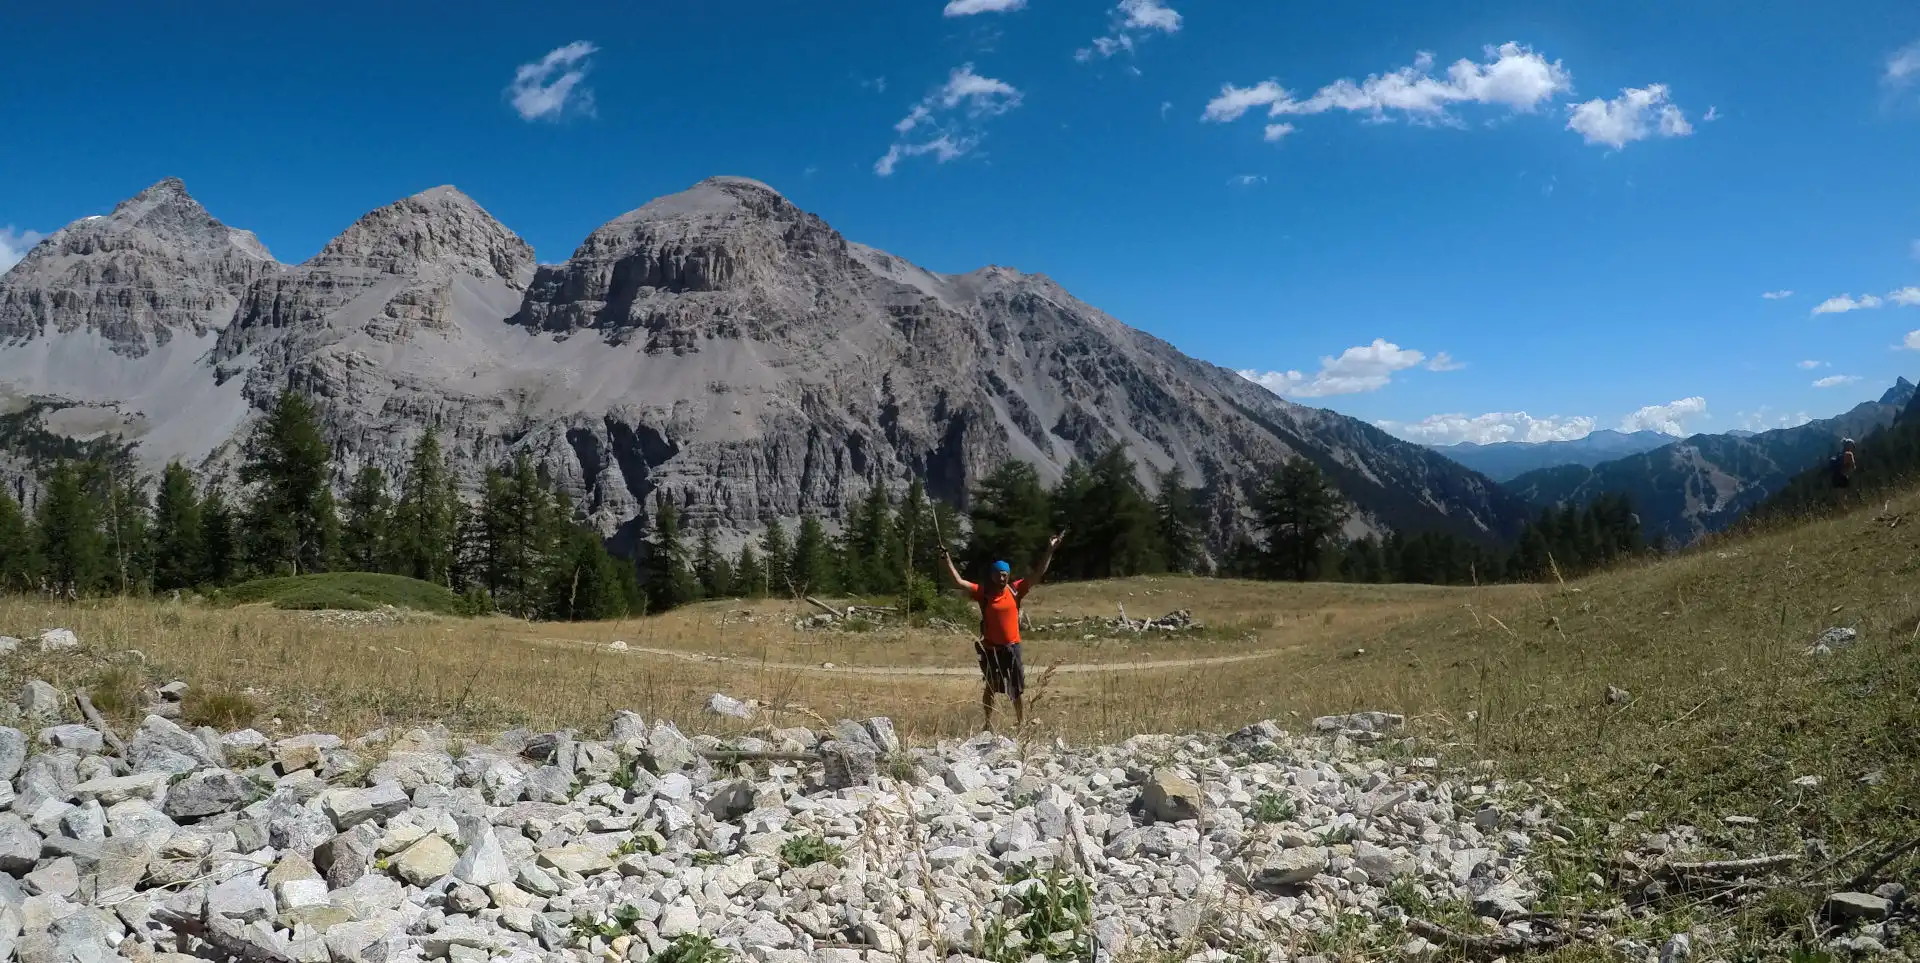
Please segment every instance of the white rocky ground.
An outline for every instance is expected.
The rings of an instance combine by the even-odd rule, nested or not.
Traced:
[[[604,961],[899,961],[1070,959],[1305,959],[1329,934],[1386,936],[1409,902],[1464,905],[1522,935],[1533,890],[1527,853],[1562,829],[1548,805],[1514,806],[1511,788],[1450,774],[1409,753],[1397,716],[1373,712],[1315,720],[1307,734],[1263,722],[1227,736],[1141,736],[1107,747],[1025,746],[989,735],[927,749],[901,747],[887,719],[842,722],[828,730],[772,729],[725,744],[623,711],[603,734],[509,732],[482,746],[431,728],[348,739],[316,733],[272,740],[255,731],[186,730],[172,720],[185,687],[175,683],[124,745],[99,728],[73,722],[78,701],[35,681],[6,710],[18,726],[0,729],[0,960],[34,963],[198,959],[362,963],[421,960]],[[1394,954],[1417,959],[1439,948],[1406,935],[1389,937]],[[715,757],[734,751],[763,756],[749,763]],[[714,711],[752,711],[717,696]],[[50,632],[43,648],[76,641]]]

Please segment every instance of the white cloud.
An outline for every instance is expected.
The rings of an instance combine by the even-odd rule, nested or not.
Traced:
[[[593,93],[582,84],[590,65],[590,57],[599,50],[593,43],[578,41],[550,51],[541,60],[517,67],[513,81],[506,90],[513,107],[523,120],[558,119],[569,110],[590,115],[593,111]]]
[[[1691,135],[1693,128],[1679,108],[1668,100],[1669,89],[1663,84],[1653,84],[1643,88],[1624,88],[1620,97],[1611,100],[1595,99],[1573,106],[1567,128],[1580,133],[1587,144],[1600,144],[1619,150],[1629,143],[1655,136],[1674,137]]]
[[[1405,423],[1389,421],[1375,422],[1379,427],[1409,440],[1428,445],[1445,445],[1467,442],[1484,445],[1505,442],[1541,442],[1577,440],[1591,433],[1596,425],[1595,418],[1585,416],[1536,418],[1524,412],[1494,412],[1473,416],[1455,413],[1430,416],[1417,422]]]
[[[1022,101],[1022,93],[1006,82],[976,74],[971,63],[952,69],[946,82],[915,105],[893,128],[900,137],[876,163],[873,170],[880,176],[890,176],[903,159],[931,154],[941,164],[969,154],[978,146],[980,138],[979,123],[988,118],[1000,115],[1019,107]],[[923,131],[919,138],[910,141],[904,138],[916,131]]]
[[[0,274],[4,273],[24,258],[29,251],[46,236],[31,230],[19,231],[10,225],[0,229]]]
[[[1811,310],[1813,315],[1850,312],[1848,311],[1879,308],[1882,304],[1881,298],[1871,295],[1864,295],[1856,301],[1848,293],[1825,300]]]
[[[1428,359],[1422,351],[1402,348],[1377,337],[1371,344],[1347,348],[1339,357],[1322,357],[1319,370],[1310,376],[1294,370],[1261,372],[1242,369],[1239,374],[1277,394],[1295,397],[1317,397],[1370,392],[1388,386],[1394,373],[1418,366]],[[1443,352],[1435,358],[1447,356]]]
[[[1910,286],[1891,292],[1887,298],[1897,305],[1904,306],[1920,306],[1920,287]]]
[[[1282,122],[1265,125],[1263,138],[1266,142],[1273,143],[1278,142],[1295,131],[1295,124]]]
[[[1081,62],[1110,57],[1123,52],[1131,53],[1138,42],[1157,32],[1173,34],[1181,30],[1183,16],[1160,0],[1121,0],[1112,10],[1112,25],[1110,34],[1092,40],[1091,47],[1078,50],[1075,56]]]
[[[1016,11],[1025,7],[1027,0],[949,0],[944,9],[944,17],[958,17],[986,13],[1002,13]]]
[[[1446,372],[1460,370],[1466,367],[1465,363],[1457,362],[1447,351],[1442,351],[1435,354],[1426,366],[1429,370],[1437,372]]]
[[[1772,300],[1776,300],[1788,298],[1792,296],[1794,292],[1790,290],[1780,290],[1776,291],[1765,292],[1761,296],[1765,299]]]
[[[1707,411],[1707,402],[1703,397],[1693,396],[1661,405],[1645,406],[1622,419],[1620,430],[1626,432],[1650,430],[1676,436],[1684,436],[1687,432],[1684,422],[1705,416]]]
[[[1920,351],[1920,330],[1915,330],[1907,333],[1904,339],[1902,347],[1908,350]]]
[[[1805,424],[1814,419],[1805,411],[1775,414],[1769,406],[1763,406],[1754,412],[1742,412],[1737,415],[1739,421],[1738,426],[1750,431],[1758,432],[1781,428],[1790,428]]]
[[[1558,60],[1552,61],[1516,42],[1484,47],[1485,63],[1460,58],[1438,77],[1433,73],[1434,57],[1430,52],[1418,52],[1412,65],[1359,80],[1340,78],[1301,101],[1271,78],[1245,88],[1227,84],[1207,106],[1202,120],[1221,123],[1237,120],[1253,108],[1264,107],[1270,117],[1315,115],[1334,110],[1363,114],[1373,121],[1384,121],[1395,115],[1414,123],[1461,125],[1448,109],[1454,105],[1468,103],[1504,107],[1515,113],[1530,113],[1557,94],[1571,91],[1571,75]],[[1274,140],[1276,126],[1291,132],[1291,125],[1269,125],[1267,139]]]
[[[1711,105],[1701,119],[1705,122],[1715,122],[1723,116],[1717,111],[1717,106]]]
[[[1236,186],[1250,186],[1255,184],[1264,183],[1269,179],[1264,175],[1242,174],[1234,177],[1230,179],[1229,184]]]
[[[1816,360],[1803,360],[1798,363],[1799,368],[1805,370],[1811,370],[1823,367],[1829,366],[1828,362]]]
[[[1920,41],[1915,41],[1897,51],[1888,57],[1882,81],[1893,87],[1902,87],[1920,77]]]
[[[1819,388],[1827,388],[1847,385],[1861,380],[1859,376],[1845,375],[1832,375],[1812,381],[1812,387]]]
[[[1171,101],[1163,101],[1160,107],[1160,115],[1163,120],[1167,118],[1175,107]],[[1915,243],[1920,245],[1920,242]]]

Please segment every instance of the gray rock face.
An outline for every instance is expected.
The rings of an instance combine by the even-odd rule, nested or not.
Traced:
[[[1203,797],[1198,787],[1190,781],[1166,770],[1159,770],[1152,774],[1141,793],[1140,801],[1141,809],[1156,821],[1173,822],[1198,819]]]
[[[116,352],[138,357],[178,336],[201,335],[225,325],[247,285],[280,269],[267,250],[251,233],[229,228],[213,218],[188,193],[178,178],[166,178],[117,206],[110,215],[75,222],[42,241],[13,270],[0,277],[0,342],[79,330],[100,333]]]
[[[1077,300],[1049,278],[999,267],[942,275],[848,240],[762,183],[716,177],[621,216],[592,232],[565,264],[535,267],[529,247],[459,191],[439,187],[371,212],[299,267],[283,268],[215,223],[171,181],[128,203],[128,211],[167,208],[167,220],[196,223],[194,242],[166,241],[189,255],[141,264],[135,299],[163,305],[147,328],[199,332],[134,369],[92,372],[86,359],[40,333],[87,321],[0,320],[0,331],[38,340],[0,360],[0,389],[38,398],[72,386],[35,415],[37,429],[55,436],[114,429],[136,438],[138,456],[155,469],[174,456],[213,472],[230,466],[245,423],[297,374],[353,470],[368,462],[402,476],[408,447],[431,422],[468,479],[524,449],[619,546],[632,547],[647,530],[656,492],[679,504],[690,527],[714,521],[734,544],[773,519],[816,513],[832,523],[874,482],[898,489],[917,477],[934,496],[963,504],[975,480],[1011,457],[1035,463],[1045,481],[1116,443],[1126,445],[1150,489],[1157,470],[1178,469],[1190,486],[1212,481],[1205,529],[1216,548],[1244,526],[1249,492],[1264,467],[1292,453],[1314,455],[1357,508],[1354,531],[1407,527],[1512,535],[1529,514],[1526,505],[1460,465],[1350,418],[1289,403],[1228,370],[1197,361]],[[104,299],[102,275],[131,273],[106,256],[152,231],[133,213],[71,225],[5,277],[0,303],[40,305]]]

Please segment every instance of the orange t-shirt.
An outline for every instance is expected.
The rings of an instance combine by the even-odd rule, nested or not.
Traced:
[[[976,583],[966,583],[972,600],[980,604],[982,615],[982,628],[986,645],[999,647],[1020,643],[1018,602],[1027,593],[1028,583],[1024,578],[1010,583],[1005,590],[990,598],[985,595],[985,590]]]

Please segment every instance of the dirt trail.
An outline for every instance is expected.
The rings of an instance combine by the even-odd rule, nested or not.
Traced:
[[[779,671],[793,671],[872,676],[923,676],[978,677],[978,667],[867,666],[848,666],[766,661],[750,657],[717,655],[629,645],[623,653],[664,657],[693,662],[741,665]],[[1226,656],[1144,661],[1093,663],[1062,663],[1053,670],[1062,673],[1087,673],[1192,668],[1247,662],[1268,658],[1300,648],[1300,646],[1278,646],[1270,650]],[[595,648],[605,650],[603,646],[575,639],[549,639],[543,641]],[[1029,666],[1029,671],[1040,671],[1044,666]]]

